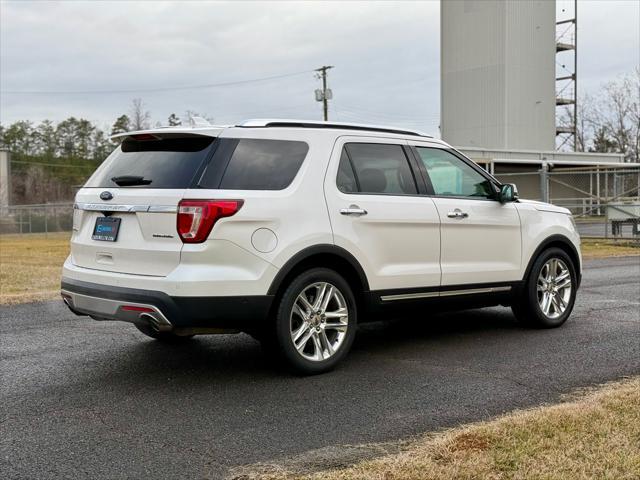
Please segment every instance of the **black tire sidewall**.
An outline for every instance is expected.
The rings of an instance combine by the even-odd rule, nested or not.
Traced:
[[[348,353],[354,340],[357,326],[357,303],[350,287],[343,277],[333,270],[325,268],[313,268],[302,273],[291,281],[280,298],[275,318],[275,338],[280,355],[290,368],[297,373],[308,375],[322,373],[333,369]],[[297,297],[303,289],[316,282],[326,282],[335,286],[341,293],[346,301],[349,314],[349,325],[345,339],[340,348],[331,358],[321,361],[311,361],[301,356],[295,348],[291,339],[290,324],[290,312]]]
[[[574,263],[568,254],[563,250],[559,248],[550,248],[539,255],[532,267],[527,283],[525,291],[526,298],[524,303],[529,314],[529,319],[533,326],[537,326],[545,328],[551,328],[560,326],[565,323],[568,318],[571,314],[574,306],[577,290],[577,278],[576,269]],[[552,319],[546,316],[542,311],[538,302],[537,289],[537,280],[541,270],[546,262],[552,258],[557,258],[563,261],[569,270],[572,284],[572,288],[567,309],[558,318]]]

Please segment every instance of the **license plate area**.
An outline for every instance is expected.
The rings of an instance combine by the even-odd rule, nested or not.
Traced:
[[[92,236],[92,240],[115,242],[117,238],[121,221],[121,218],[113,217],[97,217]]]

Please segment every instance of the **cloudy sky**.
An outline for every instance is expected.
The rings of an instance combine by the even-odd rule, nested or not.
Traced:
[[[314,101],[313,92],[320,85],[312,70],[322,65],[335,65],[330,72],[330,85],[335,95],[330,107],[330,119],[415,127],[438,136],[439,110],[439,2],[382,2],[318,1],[300,2],[130,1],[0,1],[0,121],[5,124],[21,119],[58,121],[72,115],[87,118],[107,128],[119,114],[128,112],[132,98],[141,97],[155,121],[165,122],[169,114],[195,110],[223,124],[256,117],[321,118],[320,104]],[[636,0],[582,0],[579,4],[579,92],[594,92],[601,84],[629,71],[640,63],[640,2]],[[573,2],[557,0],[559,11]]]

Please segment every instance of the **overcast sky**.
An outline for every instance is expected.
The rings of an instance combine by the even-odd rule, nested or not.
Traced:
[[[109,1],[0,1],[0,121],[5,124],[21,119],[58,121],[72,115],[87,118],[106,128],[121,114],[128,112],[133,97],[142,98],[154,120],[164,123],[171,112],[181,115],[188,110],[200,112],[224,124],[257,117],[321,118],[321,108],[312,93],[320,84],[311,70],[323,65],[335,65],[329,76],[335,99],[330,103],[330,119],[415,127],[439,136],[439,2],[327,2]],[[632,70],[640,63],[640,2],[636,0],[584,0],[579,2],[579,93],[596,91],[600,84]],[[188,90],[148,91],[154,89],[227,83],[287,75],[294,75],[255,82]],[[558,0],[558,9],[573,2]],[[19,91],[59,93],[8,93]]]

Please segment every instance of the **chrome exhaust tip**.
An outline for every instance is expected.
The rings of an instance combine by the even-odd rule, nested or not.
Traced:
[[[171,330],[171,326],[159,322],[157,318],[153,315],[149,313],[145,312],[140,314],[138,318],[142,321],[148,324],[155,332],[159,332]]]

